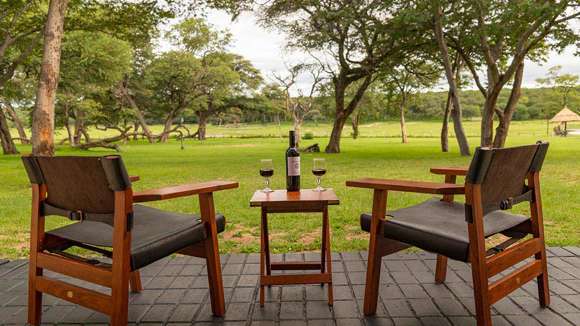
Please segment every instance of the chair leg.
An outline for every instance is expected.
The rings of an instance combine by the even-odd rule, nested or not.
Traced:
[[[479,273],[473,272],[474,294],[475,308],[476,312],[477,326],[492,326],[491,313],[491,307],[489,303],[487,280],[481,280]],[[486,286],[482,286],[483,283]]]
[[[142,292],[143,289],[141,281],[140,273],[138,270],[131,272],[130,280],[130,284],[131,292],[135,293],[139,293]]]
[[[376,312],[378,300],[380,284],[380,273],[382,262],[382,256],[377,252],[372,255],[369,252],[367,267],[366,283],[365,287],[364,302],[364,314],[368,316],[369,315],[374,315]]]
[[[41,321],[42,303],[42,293],[36,290],[35,280],[36,282],[36,276],[42,274],[42,270],[34,267],[30,267],[29,278],[28,287],[29,285],[28,304],[28,323],[35,326],[40,325]]]
[[[37,267],[37,254],[41,251],[43,238],[44,238],[45,219],[40,210],[40,203],[46,196],[46,185],[36,185],[32,184],[32,193],[33,201],[31,219],[30,252],[29,260],[28,299],[28,323],[32,325],[40,325],[41,321],[42,305],[42,293],[36,290],[36,281],[38,276],[42,276],[43,272],[43,269]]]
[[[383,232],[383,220],[386,214],[387,196],[387,192],[383,190],[374,190],[373,208],[370,232],[367,268],[363,310],[366,316],[373,315],[376,313],[379,291],[380,281],[380,272],[382,261],[382,240],[384,239]]]
[[[534,199],[530,204],[530,208],[532,224],[532,234],[542,242],[542,247],[540,252],[535,255],[535,259],[541,261],[542,267],[542,274],[537,277],[539,296],[539,302],[542,307],[547,307],[550,303],[549,284],[548,280],[547,261],[547,257],[545,249],[542,203],[539,177],[539,173],[536,172],[528,177],[528,183],[530,188],[534,189]]]
[[[132,277],[127,264],[127,268],[123,268],[123,266],[113,266],[113,284],[111,293],[113,304],[113,310],[110,323],[113,326],[127,325],[128,321],[128,312],[129,290],[129,284]]]
[[[477,325],[480,326],[492,326],[490,297],[489,292],[489,283],[487,271],[485,241],[483,226],[483,206],[481,200],[481,185],[468,185],[465,192],[471,195],[466,196],[466,200],[471,208],[472,222],[468,224],[468,231],[470,243],[469,250],[469,260],[471,264]]]
[[[210,295],[212,309],[213,315],[220,317],[225,314],[225,303],[223,283],[221,275],[221,268],[220,257],[218,252],[212,248],[207,258],[207,270]]]
[[[200,206],[201,218],[206,224],[208,234],[204,243],[207,266],[208,278],[212,311],[214,315],[220,317],[225,314],[225,303],[223,283],[221,272],[221,265],[218,247],[217,228],[215,221],[215,212],[212,193],[200,194]]]
[[[113,326],[124,326],[128,324],[128,305],[121,305],[113,307],[113,313],[111,317],[110,325]],[[128,291],[124,291],[127,293],[128,294]],[[128,302],[128,295],[126,301],[127,300]]]
[[[537,254],[535,259],[540,259],[542,263],[542,267],[543,271],[542,274],[537,277],[537,281],[539,294],[539,301],[540,305],[544,308],[550,306],[550,298],[547,267],[547,256],[544,247],[541,252],[541,253]]]
[[[444,283],[446,278],[447,270],[447,264],[448,260],[446,256],[440,255],[438,253],[437,258],[436,264],[435,279],[435,283],[440,284]]]
[[[127,212],[131,212],[132,196],[130,189],[127,191],[115,191],[115,210],[113,236],[112,278],[111,294],[112,302],[112,312],[110,322],[110,326],[123,326],[128,324],[128,311],[129,287],[131,276],[130,256],[131,234],[127,227]]]
[[[113,266],[113,277],[114,279],[111,294],[113,305],[113,309],[110,322],[110,325],[115,326],[127,325],[128,321],[128,311],[129,289],[129,284],[132,277],[127,267],[125,272],[120,272],[121,267]]]

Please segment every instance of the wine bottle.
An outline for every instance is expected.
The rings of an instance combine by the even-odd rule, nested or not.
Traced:
[[[287,191],[300,191],[300,155],[298,150],[296,147],[295,131],[289,131],[289,147],[286,152],[285,156],[286,162],[286,171]]]

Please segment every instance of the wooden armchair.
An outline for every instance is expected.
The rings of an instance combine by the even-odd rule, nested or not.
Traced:
[[[214,211],[213,192],[239,187],[236,182],[218,181],[172,187],[133,193],[131,187],[131,181],[120,156],[94,157],[28,157],[22,158],[32,186],[32,207],[29,285],[28,322],[33,325],[41,324],[42,293],[46,293],[109,315],[112,325],[126,325],[128,316],[128,293],[130,284],[133,291],[142,291],[138,269],[176,252],[206,258],[212,310],[215,315],[222,316],[225,312],[225,306],[217,235],[225,228],[225,218]],[[199,194],[201,216],[173,213],[133,203],[174,198]],[[44,269],[110,288],[110,295],[42,275]],[[79,222],[45,232],[45,217],[51,215],[63,216]],[[90,250],[109,258],[109,262],[83,258],[65,251],[74,246]]]
[[[437,254],[436,283],[444,282],[447,261],[447,257],[471,263],[477,320],[478,325],[491,325],[491,305],[534,278],[538,279],[539,300],[542,307],[549,305],[548,277],[544,239],[539,173],[548,148],[548,143],[538,143],[534,145],[502,149],[478,148],[468,169],[460,168],[433,168],[431,172],[445,175],[445,183],[372,179],[368,178],[346,182],[347,186],[374,189],[372,214],[361,214],[361,228],[370,233],[369,249],[364,304],[364,313],[371,316],[376,312],[378,296],[381,261],[383,256],[414,246]],[[443,199],[431,199],[420,204],[386,213],[388,191],[399,191],[443,195]],[[510,239],[486,251],[485,239],[499,233],[507,235]],[[528,202],[530,206],[530,217],[505,212],[520,202]],[[527,262],[505,276],[492,281],[488,279],[523,261]],[[456,177],[466,175],[465,185],[454,185]],[[465,204],[453,201],[453,195],[465,195]],[[528,235],[532,236],[526,240],[520,241]]]

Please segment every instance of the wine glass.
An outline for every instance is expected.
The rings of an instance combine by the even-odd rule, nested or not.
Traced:
[[[273,190],[269,187],[270,183],[270,177],[272,177],[274,172],[272,159],[263,159],[259,162],[261,163],[260,168],[260,174],[265,180],[265,188],[261,190],[263,191],[261,192],[268,193],[273,192]]]
[[[326,163],[325,159],[321,158],[315,158],[313,161],[313,167],[312,172],[315,176],[316,177],[316,181],[317,187],[313,191],[320,192],[327,190],[321,186],[321,179],[324,174],[325,176],[326,170]]]

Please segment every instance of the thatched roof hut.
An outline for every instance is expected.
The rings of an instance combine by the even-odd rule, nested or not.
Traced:
[[[580,121],[580,115],[574,112],[565,106],[561,111],[554,116],[550,121],[551,122],[563,123],[575,121]]]

